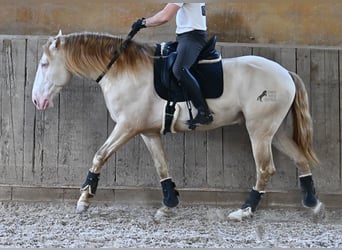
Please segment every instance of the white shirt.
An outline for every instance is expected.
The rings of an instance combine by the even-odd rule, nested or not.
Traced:
[[[176,23],[177,27],[176,32],[177,34],[181,34],[187,32],[195,30],[207,30],[206,20],[205,3],[173,3],[179,6],[180,8],[177,13],[176,18]]]

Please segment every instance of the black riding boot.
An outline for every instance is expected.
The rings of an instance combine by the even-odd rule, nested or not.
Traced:
[[[183,67],[180,81],[182,85],[185,88],[190,99],[198,111],[198,113],[196,117],[192,120],[188,120],[187,123],[189,125],[193,125],[195,126],[201,124],[210,124],[213,120],[213,118],[209,110],[209,108],[205,100],[202,95],[200,87],[197,81],[193,76],[188,69],[184,68]]]

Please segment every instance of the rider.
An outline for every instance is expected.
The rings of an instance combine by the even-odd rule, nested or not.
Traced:
[[[195,63],[200,52],[207,42],[207,32],[205,3],[168,3],[163,9],[151,17],[139,19],[132,25],[132,30],[137,32],[142,28],[158,26],[170,21],[176,15],[176,30],[178,46],[177,49],[177,57],[173,67],[173,72],[176,78],[186,90],[193,104],[199,112],[193,120],[186,121],[190,125],[210,124],[213,120],[212,114],[210,113],[209,108],[203,96],[198,82],[189,70],[194,63]]]

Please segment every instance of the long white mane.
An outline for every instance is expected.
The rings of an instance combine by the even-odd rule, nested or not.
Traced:
[[[88,75],[90,71],[95,71],[99,74],[105,69],[112,58],[114,57],[115,53],[120,47],[123,41],[122,38],[108,34],[93,33],[85,32],[83,33],[73,33],[68,35],[58,36],[56,43],[61,51],[63,51],[65,58],[65,63],[68,70],[72,73],[84,77]],[[147,44],[139,43],[131,41],[115,63],[112,68],[113,68],[112,72],[122,70],[133,70],[138,64],[145,63],[152,63],[152,56],[155,48]],[[48,56],[50,54],[48,49],[52,41],[50,40],[45,46],[45,51]]]

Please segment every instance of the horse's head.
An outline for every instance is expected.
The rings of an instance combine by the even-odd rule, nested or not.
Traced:
[[[44,110],[48,108],[53,106],[53,98],[59,93],[62,88],[71,78],[71,73],[67,69],[65,65],[62,48],[63,44],[63,39],[61,30],[56,37],[51,37],[48,41],[44,46],[43,54],[39,63],[34,82],[32,93],[32,100],[38,110]]]

